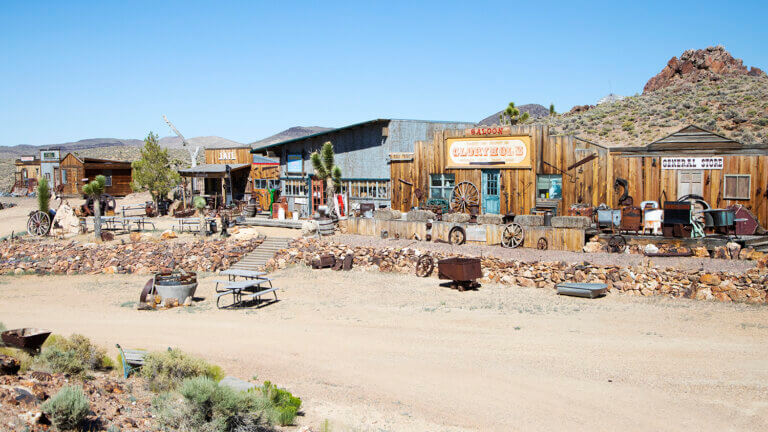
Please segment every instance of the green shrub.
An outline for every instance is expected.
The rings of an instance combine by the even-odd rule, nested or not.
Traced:
[[[145,362],[141,370],[141,375],[148,380],[151,390],[158,392],[174,390],[187,378],[200,377],[207,377],[217,382],[221,380],[224,375],[222,369],[203,360],[177,350],[158,352],[151,352],[145,358]]]
[[[0,354],[6,355],[14,358],[19,361],[20,367],[19,372],[24,373],[30,370],[32,366],[34,359],[31,355],[24,351],[18,349],[10,348],[0,348]]]
[[[265,381],[261,388],[262,396],[273,406],[273,417],[274,421],[282,426],[293,424],[295,418],[302,403],[301,399],[292,395],[289,391],[279,388],[269,381]]]
[[[44,177],[39,177],[38,184],[36,192],[37,194],[38,209],[46,214],[49,210],[49,206],[51,195],[50,187],[49,187],[47,179]]]
[[[49,415],[54,426],[60,430],[69,430],[77,428],[84,421],[90,410],[90,405],[88,399],[84,393],[82,387],[71,385],[62,388],[57,394],[52,397],[42,405],[42,411]]]
[[[221,386],[215,381],[210,378],[202,376],[184,380],[179,389],[179,393],[164,393],[155,398],[152,403],[153,411],[161,426],[168,430],[208,431],[215,432],[244,431],[264,431],[271,430],[263,413],[269,406],[265,404],[265,400],[255,393],[238,392],[228,387]]]
[[[44,345],[41,354],[34,363],[34,368],[57,373],[65,373],[75,375],[80,375],[91,370],[103,370],[113,366],[104,349],[94,344],[86,337],[78,334],[74,334],[67,338],[54,335],[50,336]]]

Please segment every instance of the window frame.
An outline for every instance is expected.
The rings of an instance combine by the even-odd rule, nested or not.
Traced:
[[[434,173],[429,175],[429,199],[443,199],[450,201],[451,197],[450,196],[456,185],[455,173]],[[434,186],[436,176],[439,176],[440,186]],[[433,190],[437,190],[441,192],[437,197],[434,195]],[[445,182],[450,178],[450,183]]]
[[[723,183],[722,187],[723,199],[732,200],[751,200],[751,174],[723,174]],[[745,176],[748,180],[746,196],[738,196],[738,181],[736,187],[736,196],[727,196],[727,181],[731,179],[737,180],[740,178],[745,178]]]
[[[563,190],[562,192],[563,184],[563,174],[536,174],[535,193],[535,199],[540,200],[563,200]],[[539,182],[542,178],[546,178],[550,186],[547,190],[551,187],[551,179],[559,179],[561,188],[560,191],[560,196],[555,198],[556,197],[541,198],[539,192]]]

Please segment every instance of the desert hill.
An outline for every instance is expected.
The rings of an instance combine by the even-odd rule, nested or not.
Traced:
[[[527,111],[532,119],[545,117],[549,116],[549,109],[542,105],[538,104],[526,104],[517,106],[517,107],[521,114]],[[483,126],[488,125],[494,125],[499,123],[499,117],[503,111],[499,111],[491,115],[478,122],[478,124]]]
[[[302,137],[330,130],[333,128],[329,128],[317,126],[303,127],[305,126],[295,126],[263,139],[250,143],[251,147],[256,148],[274,144],[283,141]]]

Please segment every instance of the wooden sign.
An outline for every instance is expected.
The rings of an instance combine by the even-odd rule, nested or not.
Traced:
[[[450,138],[446,140],[446,168],[472,169],[485,168],[531,168],[531,137],[527,135],[516,136],[477,138]]]
[[[511,135],[511,128],[508,126],[493,126],[491,127],[485,127],[469,128],[464,130],[464,135],[469,137],[470,136],[490,136]]]
[[[236,153],[236,151],[231,149],[227,149],[229,150],[220,150],[219,152],[218,159],[221,160],[237,160]]]
[[[696,169],[723,169],[723,157],[663,157],[661,163],[662,169],[671,170]]]
[[[414,158],[414,153],[412,152],[400,152],[396,153],[390,153],[389,155],[390,161],[412,161]]]

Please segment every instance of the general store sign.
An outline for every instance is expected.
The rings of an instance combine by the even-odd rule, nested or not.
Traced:
[[[674,170],[689,169],[723,169],[723,157],[664,157],[661,161],[662,169]]]
[[[461,168],[474,169],[486,167],[511,168],[531,168],[531,137],[527,136],[473,138],[452,138],[446,140],[446,168]]]

